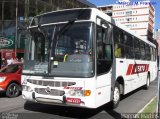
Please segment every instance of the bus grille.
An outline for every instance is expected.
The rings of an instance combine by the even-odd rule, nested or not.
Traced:
[[[66,92],[54,89],[50,89],[48,92],[47,88],[35,88],[35,92],[39,94],[47,95],[58,96],[63,96],[65,93]]]
[[[38,85],[45,86],[58,87],[62,87],[75,85],[77,83],[73,82],[65,82],[51,81],[37,80],[28,79],[27,82]]]

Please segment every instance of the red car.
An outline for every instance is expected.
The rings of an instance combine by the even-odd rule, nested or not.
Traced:
[[[0,90],[1,92],[5,92],[6,94],[6,96],[11,97],[9,98],[16,97],[20,94],[21,90],[21,81],[22,65],[24,64],[20,63],[15,63],[10,65],[9,65],[1,69],[0,70]]]

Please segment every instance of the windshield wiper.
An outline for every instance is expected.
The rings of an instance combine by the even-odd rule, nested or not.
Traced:
[[[65,24],[55,35],[55,30],[53,33],[51,43],[51,50],[53,47],[54,44],[56,48],[57,44],[57,42],[59,38],[58,37],[62,34],[66,32],[74,23],[80,16],[84,14],[85,11],[87,11],[87,9],[82,9],[78,12],[80,13],[76,16],[78,17],[76,17],[72,20],[69,20],[67,24]],[[55,44],[52,43],[55,42]],[[51,55],[53,53],[52,51]]]
[[[81,9],[78,14],[77,17],[76,16],[73,20],[69,20],[67,24],[66,24],[61,28],[57,34],[57,36],[62,34],[70,28],[76,20],[78,20],[81,15],[83,15],[83,13],[88,9]]]

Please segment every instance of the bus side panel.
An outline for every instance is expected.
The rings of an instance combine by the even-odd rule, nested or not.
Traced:
[[[146,84],[147,80],[148,70],[149,72],[148,66],[149,68],[150,64],[148,61],[145,61],[135,60],[135,64],[133,65],[139,65],[139,67],[137,67],[133,70],[137,70],[133,72],[137,72],[136,71],[139,73],[132,74],[134,78],[136,80],[136,84],[135,82],[133,90],[138,88]]]
[[[150,74],[150,81],[152,81],[156,79],[157,75],[157,71],[158,71],[157,67],[157,63],[153,61],[150,61],[150,68],[149,66]]]
[[[89,96],[85,96],[84,98],[85,106],[89,108],[97,108],[96,104],[95,100],[96,101],[95,95],[96,95],[95,81],[95,76],[94,78],[86,79],[84,80],[85,90],[90,90],[91,91],[91,95]]]
[[[124,92],[125,94],[129,92],[133,89],[133,78],[131,74],[130,76],[130,73],[126,75],[127,71],[128,69],[129,71],[129,64],[133,64],[135,62],[132,60],[128,60],[124,58],[116,58],[116,79],[118,80],[119,77],[122,77],[124,80]]]
[[[126,94],[146,84],[146,82],[149,68],[148,70],[147,67],[150,66],[149,62],[147,61],[134,60],[128,59],[123,59],[117,58],[116,61],[116,68],[117,66],[116,76],[117,78],[121,76],[122,78],[123,76],[124,82],[124,94]],[[136,73],[137,71],[135,70],[138,70],[138,73]],[[123,68],[118,68],[121,67]]]
[[[107,72],[109,73],[99,76],[97,76],[96,83],[96,89],[95,93],[96,103],[96,107],[98,107],[105,104],[110,101],[112,100],[110,100],[111,92],[111,71]]]

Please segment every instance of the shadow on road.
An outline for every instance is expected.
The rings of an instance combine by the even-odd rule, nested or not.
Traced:
[[[82,108],[70,107],[64,106],[66,107],[60,106],[51,105],[35,103],[31,102],[26,102],[24,105],[24,109],[31,111],[33,111],[43,113],[51,114],[65,117],[74,118],[80,118],[82,119],[91,118],[97,115],[103,115],[104,118],[107,118],[108,116],[116,119],[123,119],[121,118],[125,119],[125,117],[122,117],[122,115],[114,110],[111,109],[110,103],[107,104],[96,109],[90,109]],[[133,91],[130,93],[124,96],[123,95],[121,100],[123,100],[127,98],[135,93],[136,93],[141,90],[145,90],[144,89],[143,87],[139,88],[137,90]]]
[[[121,114],[120,114],[115,111],[111,109],[110,108],[109,104],[107,104],[104,106],[100,107],[96,109],[88,109],[84,108],[68,107],[56,106],[44,104],[35,103],[31,102],[26,102],[24,105],[24,109],[28,110],[33,111],[44,113],[56,115],[66,117],[73,118],[86,119],[91,118],[98,114],[102,114],[104,118],[105,117],[108,117],[107,114],[111,117],[118,119],[122,118]],[[105,111],[105,113],[100,113],[101,111]],[[123,119],[125,119],[124,117]]]
[[[4,92],[0,92],[0,98],[2,98],[6,97],[6,94]]]

